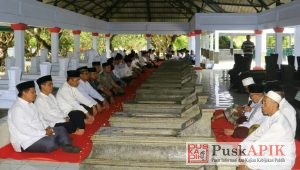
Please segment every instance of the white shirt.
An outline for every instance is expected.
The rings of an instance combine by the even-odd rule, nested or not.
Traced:
[[[249,128],[253,125],[255,124],[259,124],[260,125],[264,120],[267,116],[264,116],[262,112],[262,99],[259,99],[261,100],[257,103],[255,103],[255,105],[252,109],[249,115],[247,116],[248,120],[244,122],[239,126],[241,126]],[[252,105],[254,102],[251,104]]]
[[[93,98],[97,99],[101,101],[104,101],[104,98],[92,87],[88,81],[85,81],[81,80],[80,79],[79,84],[77,88],[85,97],[90,99],[91,100],[96,102],[97,103]]]
[[[65,117],[67,117],[60,109],[58,106],[58,103],[55,97],[51,94],[48,95],[48,96],[41,92],[40,92],[36,99],[34,103],[40,114],[42,121],[46,122],[48,124],[52,127],[54,127],[56,123],[60,123],[65,122]]]
[[[132,76],[132,72],[128,66],[126,65],[128,64],[122,63],[117,65],[116,64],[115,69],[120,78],[128,77]]]
[[[286,117],[290,124],[291,125],[294,136],[295,136],[296,129],[297,125],[296,116],[296,111],[290,103],[284,98],[283,98],[279,104],[279,109]]]
[[[150,60],[154,61],[155,59],[155,54],[150,54]]]
[[[65,117],[68,116],[69,112],[73,111],[74,110],[79,110],[85,113],[89,112],[82,106],[79,104],[83,104],[89,107],[91,107],[96,104],[98,104],[96,102],[91,100],[87,98],[75,87],[70,86],[68,83],[69,82],[65,82],[62,87],[60,87],[57,93],[56,97],[59,107],[63,112]]]
[[[21,98],[18,98],[11,108],[9,109],[8,114],[8,126],[10,134],[10,141],[13,147],[16,152],[21,152],[21,146],[24,150],[30,146],[37,141],[46,136],[46,132],[45,130],[47,126],[40,120],[39,114],[34,104],[28,102]]]
[[[146,62],[143,56],[139,56],[139,63],[143,66],[147,65],[146,64]]]
[[[287,143],[291,144],[291,157],[287,157],[285,161],[291,161],[291,165],[281,166],[275,166],[265,167],[262,169],[273,169],[271,170],[280,169],[286,170],[292,168],[294,164],[296,155],[295,150],[294,133],[293,135],[292,128],[289,122],[280,110],[279,110],[271,116],[268,116],[259,128],[257,129],[246,138],[241,144],[243,147],[247,142],[256,144],[263,143],[271,143],[275,144],[280,142],[281,143]],[[251,169],[261,169],[262,167],[250,163],[246,165]]]

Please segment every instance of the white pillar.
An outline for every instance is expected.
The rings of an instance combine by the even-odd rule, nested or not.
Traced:
[[[66,74],[69,62],[69,58],[59,58],[59,76],[66,77]]]
[[[195,60],[195,67],[200,67],[201,57],[201,49],[200,45],[202,44],[200,44],[201,32],[203,31],[199,30],[195,30],[195,57],[196,55]]]
[[[50,75],[51,73],[51,63],[47,62],[44,62],[40,64],[40,74],[41,76]]]
[[[48,50],[44,48],[40,49],[39,53],[40,57],[40,62],[39,60],[40,63],[48,61],[47,60],[48,54]]]
[[[278,53],[278,59],[277,64],[280,66],[282,64],[283,52],[282,43],[283,33],[282,35],[284,28],[280,27],[275,27],[277,28],[274,28],[276,40],[275,53]]]
[[[38,57],[32,57],[31,60],[31,66],[30,73],[35,74],[38,72],[38,67],[37,69],[38,61]]]
[[[74,57],[75,57],[79,59],[80,55],[80,36],[81,30],[73,30],[74,40],[74,49],[73,51],[74,55],[73,53]]]
[[[56,27],[52,27],[54,28],[49,28],[49,32],[51,32],[51,61],[52,63],[56,63],[58,62],[59,48],[59,33],[61,29],[62,28]]]
[[[209,35],[210,39],[209,43],[210,41],[210,46],[209,47],[210,51],[213,51],[214,49],[214,34],[212,33],[210,34]]]
[[[215,31],[215,52],[219,52],[219,32],[217,31]]]
[[[145,34],[146,39],[147,43],[147,50],[151,49],[151,36],[153,35],[149,34]]]
[[[106,40],[106,57],[107,59],[111,57],[110,48],[110,34],[105,34]]]
[[[256,65],[254,66],[259,67],[261,67],[262,66],[261,61],[261,59],[263,55],[263,41],[262,32],[264,31],[256,29],[255,32],[255,42],[256,40],[255,47],[255,61]]]
[[[93,39],[93,48],[97,53],[98,51],[98,35],[100,35],[96,32],[94,32],[92,33]]]
[[[14,31],[14,44],[15,56],[14,56],[16,60],[15,62],[15,66],[19,67],[22,70],[20,71],[25,71],[25,52],[24,48],[25,44],[24,39],[24,32],[27,26],[27,25],[22,23],[19,23],[15,24],[11,24],[11,27]]]
[[[16,91],[16,85],[20,83],[22,69],[21,71],[20,67],[10,67],[8,71],[9,85],[8,83],[9,88],[8,90],[12,91]]]
[[[14,66],[14,59],[16,58],[10,57],[6,57],[5,60],[5,65],[6,75],[7,73],[9,68],[13,66]]]
[[[206,36],[206,49],[209,50],[210,43],[210,39],[209,32]]]
[[[229,36],[230,38],[230,49],[233,49],[233,37],[234,39],[233,35],[230,34]]]
[[[188,38],[188,50],[191,51],[192,50],[191,47],[191,33],[189,33],[187,34]]]
[[[298,26],[295,26],[294,33],[294,45],[295,43],[294,48],[295,64],[295,68],[297,71],[297,67],[298,68],[300,63],[297,63],[297,57],[300,56],[300,25],[296,25]]]
[[[195,55],[195,33],[193,32],[191,32],[191,38],[190,36],[191,40],[191,50],[193,50]],[[201,48],[201,47],[200,46],[200,48]]]

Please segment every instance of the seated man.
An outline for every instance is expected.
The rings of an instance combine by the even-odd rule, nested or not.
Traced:
[[[117,54],[115,58],[109,58],[111,59],[107,60],[107,63],[111,65],[111,76],[114,82],[123,88],[127,86],[127,83],[126,82],[122,80],[116,67],[115,67],[117,63],[117,60],[115,60],[116,57],[122,55],[118,53]]]
[[[249,93],[249,91],[248,87],[253,84],[255,84],[255,83],[252,77],[247,77],[248,78],[244,78],[242,81],[242,84],[245,89],[246,92]]]
[[[293,132],[295,137],[297,124],[296,117],[296,111],[292,105],[286,100],[283,88],[276,83],[269,83],[271,84],[267,84],[266,87],[265,91],[266,93],[271,90],[275,92],[281,96],[282,98],[281,102],[279,104],[279,109],[285,116],[290,123]]]
[[[73,146],[66,130],[64,127],[51,127],[40,119],[40,116],[36,108],[33,103],[36,97],[35,86],[34,81],[28,81],[19,84],[16,86],[19,91],[18,98],[8,112],[8,124],[10,135],[10,140],[13,147],[16,152],[51,152],[58,148],[58,147],[62,147],[64,151],[77,153],[80,152],[80,148]]]
[[[250,111],[252,106],[253,108],[253,103],[250,98],[249,101],[247,105],[241,106],[235,104],[230,107],[224,111],[224,114],[216,115],[213,116],[212,121],[213,121],[222,117],[226,117],[227,120],[232,123],[235,124],[236,120],[237,122],[237,119],[239,124],[245,121],[245,117],[244,116],[248,117],[249,115],[249,109]],[[249,93],[248,87],[253,84],[255,84],[253,79],[252,77],[248,77],[244,79],[243,78],[242,82],[246,92]],[[239,121],[238,119],[240,118],[240,120]],[[244,117],[241,117],[242,116]]]
[[[67,72],[67,80],[59,89],[56,96],[59,108],[61,109],[65,117],[69,116],[71,120],[73,116],[79,127],[79,129],[83,134],[85,127],[85,123],[89,124],[93,123],[94,119],[93,114],[97,111],[95,106],[97,103],[88,99],[77,89],[79,82],[80,78],[79,77],[79,72],[75,70],[71,70]],[[83,104],[87,107],[91,108],[88,112],[84,106],[80,105]]]
[[[253,163],[246,162],[246,165],[242,165],[238,168],[243,169],[291,169],[294,164],[296,155],[295,152],[295,144],[293,131],[291,126],[289,122],[284,115],[279,109],[279,104],[282,100],[281,96],[273,91],[269,91],[265,96],[263,100],[262,112],[268,116],[258,129],[249,135],[241,144],[242,148],[247,150],[243,153],[248,153],[249,145],[272,143],[275,146],[279,144],[281,145],[283,144],[288,146],[283,148],[283,150],[286,151],[285,148],[289,147],[289,153],[284,152],[285,157],[284,158],[285,164],[277,165],[273,163],[271,164],[265,164],[264,166]],[[269,147],[263,152],[270,153]]]
[[[41,77],[36,81],[39,87],[40,91],[34,103],[41,116],[41,119],[51,126],[51,127],[55,127],[62,126],[69,132],[67,133],[73,133],[78,135],[82,135],[83,133],[80,129],[81,127],[81,123],[79,122],[78,124],[78,115],[80,118],[80,114],[74,113],[76,112],[72,112],[68,115],[65,115],[60,109],[58,106],[58,103],[56,99],[52,93],[53,89],[53,86],[51,74],[46,76]]]
[[[105,93],[106,95],[113,96],[123,95],[124,94],[124,90],[114,81],[113,80],[111,76],[111,65],[107,63],[103,63],[102,65],[103,71],[104,72],[100,73],[99,80],[99,89]]]
[[[92,101],[93,101],[97,102],[96,106],[97,110],[99,113],[104,109],[108,108],[108,104],[102,96],[92,87],[88,81],[89,79],[89,74],[88,69],[85,65],[85,67],[81,67],[76,70],[80,72],[80,79],[78,87],[77,87],[78,89],[84,96]],[[102,107],[103,105],[103,109]]]
[[[240,138],[245,138],[248,136],[249,130],[253,125],[259,125],[264,121],[265,117],[262,112],[261,109],[262,104],[262,100],[264,96],[264,86],[256,84],[253,84],[249,86],[249,90],[251,101],[253,101],[254,105],[255,106],[249,109],[251,109],[248,116],[246,121],[238,125],[236,123],[236,125],[235,129],[225,129],[224,132],[227,135],[232,135],[233,137]]]
[[[132,69],[131,71],[125,62],[124,63],[123,57],[122,55],[118,53],[115,58],[114,63],[114,70],[121,79],[125,82],[127,83],[125,84],[129,84],[130,82],[133,78],[133,74]]]

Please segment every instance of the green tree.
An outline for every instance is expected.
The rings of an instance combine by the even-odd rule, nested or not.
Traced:
[[[118,35],[114,35],[111,39],[111,44],[112,44],[111,48],[115,50],[119,49],[124,50],[122,49],[129,50],[134,49],[139,51],[145,48],[146,44],[146,40],[143,34],[116,34]]]
[[[220,36],[219,39],[219,48],[222,49],[230,49],[230,40],[229,36]],[[233,42],[233,47],[234,49],[237,48],[236,44],[237,43]]]
[[[179,35],[152,35],[151,42],[153,43],[151,43],[154,48],[159,53],[166,53],[166,51],[169,45],[173,44],[178,36]]]
[[[188,37],[185,35],[181,35],[177,37],[176,38],[173,44],[175,50],[179,50],[185,48],[187,49],[188,47]]]
[[[13,42],[14,36],[13,32],[0,32],[0,66],[3,66],[5,64],[4,60],[7,55],[7,52],[8,48],[13,46]]]

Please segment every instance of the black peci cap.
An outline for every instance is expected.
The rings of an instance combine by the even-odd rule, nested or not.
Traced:
[[[34,89],[35,85],[34,81],[27,81],[25,82],[19,83],[16,87],[19,92],[19,93],[25,90],[33,87]]]
[[[94,67],[90,67],[92,68],[88,68],[88,72],[96,72],[96,68]]]
[[[250,86],[249,84],[248,90],[249,88],[249,93],[264,93],[264,89],[265,89],[263,85],[259,84],[251,84]]]
[[[101,66],[101,62],[97,61],[93,62],[92,61],[92,66]]]
[[[39,86],[43,83],[48,81],[52,81],[52,79],[51,75],[48,75],[41,77],[36,80],[36,81]]]
[[[77,68],[77,72],[78,71],[81,73],[85,71],[88,71],[88,67],[86,66],[81,67]]]
[[[80,72],[76,70],[70,70],[68,71],[67,72],[67,76],[70,77],[80,77]]]
[[[106,63],[108,62],[102,64],[102,66],[103,68],[107,66],[110,66],[110,63]]]

